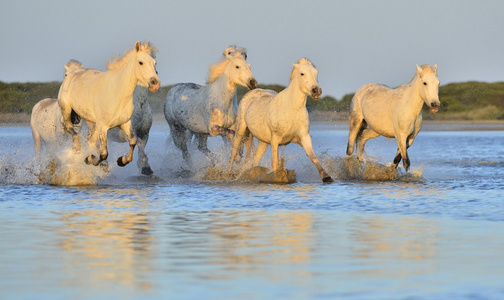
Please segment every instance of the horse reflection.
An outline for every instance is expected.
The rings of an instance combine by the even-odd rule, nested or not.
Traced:
[[[314,243],[315,234],[313,232],[313,218],[312,214],[299,212],[293,213],[288,212],[271,214],[259,211],[260,212],[229,212],[216,215],[210,231],[217,239],[211,248],[220,253],[220,257],[214,258],[214,263],[219,263],[236,265],[251,264],[297,264],[310,261],[311,257],[311,249]]]
[[[425,269],[425,264],[418,268],[400,268],[408,261],[414,261],[434,259],[437,255],[438,234],[440,230],[436,221],[426,220],[415,217],[402,217],[398,219],[386,219],[380,216],[374,216],[367,218],[356,218],[348,224],[351,232],[349,238],[354,241],[350,250],[353,257],[364,263],[357,273],[362,274],[373,275],[381,277],[390,277],[390,278],[415,276],[429,273],[429,269]]]
[[[150,233],[151,225],[146,213],[138,213],[138,209],[131,210],[131,206],[138,206],[139,200],[120,199],[122,200],[101,199],[91,201],[97,203],[90,203],[85,207],[102,207],[104,208],[80,211],[76,210],[62,214],[61,219],[64,224],[61,228],[61,235],[63,239],[60,245],[64,250],[63,257],[66,261],[67,271],[70,275],[68,282],[73,285],[89,284],[90,288],[113,285],[130,286],[136,289],[148,289],[150,285],[141,281],[142,274],[152,269],[152,250],[153,238]],[[80,279],[85,277],[90,279],[84,283]],[[83,203],[75,203],[79,206]]]

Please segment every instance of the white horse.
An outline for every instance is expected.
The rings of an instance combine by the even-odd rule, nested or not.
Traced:
[[[160,86],[160,80],[155,69],[156,61],[150,54],[152,45],[147,42],[141,44],[137,42],[133,50],[128,52],[121,58],[116,58],[111,64],[111,70],[103,72],[91,69],[85,69],[65,78],[60,88],[58,100],[63,114],[65,129],[73,135],[75,148],[80,149],[77,133],[70,120],[71,111],[73,110],[84,119],[95,124],[96,128],[91,134],[88,139],[91,146],[95,146],[98,138],[100,145],[99,150],[99,157],[90,154],[84,162],[97,166],[108,157],[107,142],[107,133],[109,129],[119,126],[128,136],[130,148],[128,155],[119,157],[117,161],[119,166],[124,166],[133,160],[133,151],[137,141],[131,125],[131,117],[134,109],[133,100],[133,93],[137,84],[147,87],[153,92],[157,91]]]
[[[198,135],[199,142],[198,149],[209,157],[210,153],[206,144],[208,136],[226,135],[232,137],[233,133],[229,128],[234,124],[235,114],[233,107],[233,98],[235,94],[237,85],[247,86],[250,90],[256,88],[257,83],[244,56],[239,50],[225,52],[223,58],[216,64],[210,66],[208,78],[206,86],[190,83],[180,83],[171,88],[167,95],[164,107],[164,115],[169,125],[174,144],[180,149],[185,160],[190,161],[189,153],[187,149],[187,130]]]
[[[256,89],[245,94],[239,105],[235,126],[235,136],[233,140],[233,146],[230,165],[228,171],[230,173],[243,136],[249,131],[259,141],[253,157],[253,165],[257,166],[269,143],[271,147],[273,172],[278,170],[278,145],[286,145],[292,142],[301,145],[318,170],[323,182],[333,182],[332,178],[328,175],[319,162],[313,150],[311,138],[309,132],[309,118],[306,106],[306,94],[310,95],[315,99],[319,99],[322,92],[317,81],[318,72],[311,62],[305,58],[301,58],[292,70],[289,86],[279,93],[270,90]]]
[[[52,145],[58,145],[66,139],[71,138],[65,131],[63,123],[63,117],[57,99],[47,98],[36,103],[32,110],[30,124],[32,131],[32,135],[36,154],[39,154],[43,145],[47,146]],[[70,76],[74,72],[82,69],[82,64],[75,60],[70,60],[67,66],[65,64],[65,77]],[[71,116],[71,121],[74,126],[80,126],[80,117],[72,111]]]
[[[133,131],[137,137],[138,155],[137,165],[141,173],[145,175],[152,175],[153,171],[148,162],[148,158],[145,152],[145,148],[149,138],[149,133],[153,123],[152,111],[148,101],[148,88],[137,85],[133,94],[133,99],[134,109],[131,118],[131,122]],[[116,127],[108,131],[108,138],[117,142],[128,142],[128,136]],[[149,53],[154,60],[158,51],[152,44],[151,47],[145,49],[151,52]],[[110,71],[116,67],[117,67],[113,62],[106,65]]]
[[[390,138],[396,138],[398,145],[398,150],[393,162],[397,167],[402,158],[405,171],[409,170],[410,162],[407,152],[421,128],[422,124],[422,115],[421,110],[424,102],[430,108],[431,112],[436,113],[440,106],[438,94],[439,82],[437,75],[437,66],[422,65],[420,68],[417,64],[416,74],[410,82],[393,89],[383,85],[373,84],[366,84],[356,92],[352,100],[349,121],[349,133],[347,149],[347,155],[351,156],[354,150],[354,145],[357,139],[358,157],[362,160],[366,141],[381,135]]]

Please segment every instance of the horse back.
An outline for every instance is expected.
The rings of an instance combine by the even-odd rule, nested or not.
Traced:
[[[30,123],[32,130],[37,132],[44,141],[54,141],[58,135],[64,135],[64,129],[62,123],[62,116],[60,108],[57,99],[46,98],[40,101],[33,107],[31,117]]]
[[[169,91],[166,98],[164,106],[164,114],[168,122],[172,122],[180,125],[194,132],[206,132],[207,129],[209,116],[204,107],[206,98],[204,86],[193,83],[179,83],[172,87]]]
[[[366,124],[372,129],[382,135],[388,137],[394,137],[394,124],[395,120],[394,116],[397,112],[397,103],[399,100],[400,96],[396,89],[393,89],[385,85],[375,84],[366,84],[357,91],[352,101],[352,114],[359,116],[366,121]]]

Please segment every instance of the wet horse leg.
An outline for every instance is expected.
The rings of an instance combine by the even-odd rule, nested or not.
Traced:
[[[187,146],[187,141],[186,130],[183,126],[169,121],[168,123],[170,128],[170,133],[172,137],[174,143],[177,148],[182,151],[182,155],[184,160],[189,164],[190,164],[190,157]]]
[[[232,148],[231,159],[230,164],[228,168],[228,173],[229,175],[232,171],[232,167],[234,162],[236,158],[237,153],[241,150],[240,149],[244,135],[248,132],[248,128],[246,127],[244,122],[240,122],[240,120],[237,120],[236,125],[236,130],[234,136],[232,140]]]
[[[138,153],[138,157],[137,166],[141,169],[141,173],[144,175],[151,175],[154,173],[153,172],[148,162],[148,158],[145,152],[145,147],[147,143],[148,139],[148,136],[144,136],[143,139],[137,138]]]
[[[358,138],[357,142],[358,150],[358,157],[361,161],[363,159],[365,143],[370,139],[375,138],[380,136],[380,134],[369,128],[365,128],[367,129],[362,130],[362,132]]]
[[[308,134],[302,137],[301,138],[299,143],[303,148],[308,157],[310,158],[312,162],[316,167],[322,179],[322,181],[328,183],[333,182],[333,180],[326,172],[320,163],[315,153],[314,154],[311,138],[309,134]]]
[[[126,165],[132,161],[133,157],[134,149],[137,143],[137,139],[132,129],[131,121],[127,121],[119,126],[121,130],[123,130],[126,134],[129,140],[129,151],[127,155],[120,156],[117,160],[117,164],[122,167]],[[105,148],[106,146],[106,133],[105,135]],[[100,135],[100,137],[100,143],[102,140]]]
[[[253,166],[258,166],[260,161],[260,160],[264,154],[267,148],[268,144],[260,140],[259,139],[258,144],[256,150],[256,151],[253,156]]]
[[[61,111],[63,118],[63,124],[65,129],[68,133],[72,135],[73,141],[73,149],[77,152],[79,152],[81,148],[80,141],[78,135],[73,126],[72,119],[71,121],[72,115],[72,111],[73,111],[72,107],[71,107],[65,103],[62,103],[59,99],[59,103],[61,110]]]
[[[89,142],[90,146],[96,145],[96,137],[98,137],[100,143],[99,148],[100,151],[99,158],[92,154],[85,158],[85,162],[88,164],[92,164],[97,167],[102,161],[106,160],[108,156],[107,143],[107,134],[108,128],[105,127],[98,124],[95,125],[94,130],[89,138]]]
[[[414,133],[407,138],[405,146],[406,158],[407,159],[403,159],[403,155],[401,154],[401,150],[399,146],[395,157],[393,161],[394,165],[395,164],[396,169],[398,165],[400,162],[402,158],[403,160],[403,164],[405,168],[405,169],[407,172],[410,166],[410,162],[409,158],[407,154],[407,150],[413,143],[416,136],[416,134]]]
[[[278,155],[279,141],[280,138],[274,135],[272,137],[270,146],[271,146],[272,159],[272,163],[271,163],[273,171],[276,172],[278,169],[278,163],[279,159]]]

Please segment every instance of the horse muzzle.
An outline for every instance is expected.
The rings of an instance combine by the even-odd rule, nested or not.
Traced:
[[[322,92],[321,88],[317,86],[318,87],[313,87],[311,91],[311,97],[317,100],[320,99]]]
[[[151,80],[149,82],[149,90],[152,92],[156,92],[160,87],[160,82],[159,80],[155,78],[151,78]]]
[[[440,102],[438,101],[436,102],[432,102],[430,106],[430,111],[433,113],[437,113],[439,109],[440,106]]]
[[[250,79],[247,85],[247,87],[251,90],[255,89],[257,86],[257,81],[253,78],[254,79]]]

